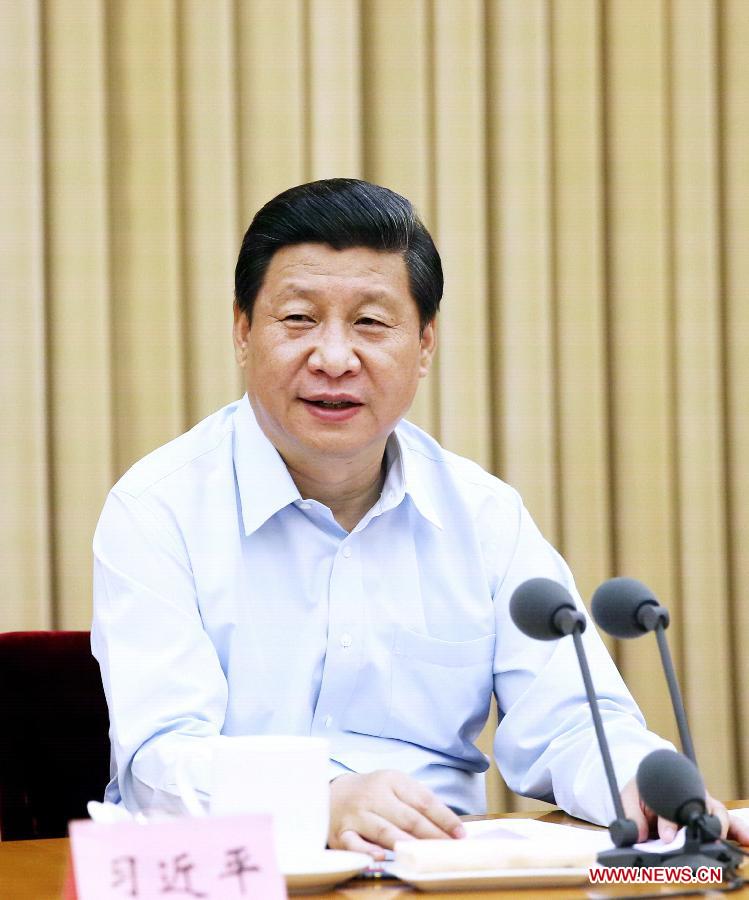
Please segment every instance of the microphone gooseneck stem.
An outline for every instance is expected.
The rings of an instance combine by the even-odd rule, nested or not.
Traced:
[[[696,757],[683,702],[666,637],[663,623],[659,622],[655,630],[656,636],[673,708],[676,719],[682,747],[684,754],[697,766]]]
[[[594,689],[580,630],[575,628],[572,634],[587,696],[593,719],[595,730],[617,818],[621,820],[625,820],[625,814],[616,782],[615,774],[604,730],[597,699]]]

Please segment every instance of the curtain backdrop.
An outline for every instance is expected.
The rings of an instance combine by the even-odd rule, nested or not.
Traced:
[[[646,581],[672,612],[671,642],[688,704],[697,751],[713,793],[726,798],[749,795],[749,415],[749,2],[733,0],[1,0],[0,19],[0,397],[3,430],[0,463],[0,629],[88,628],[91,608],[91,535],[108,488],[132,462],[240,394],[230,341],[233,266],[243,231],[259,205],[289,185],[328,176],[358,176],[387,185],[415,200],[443,255],[446,284],[437,363],[411,415],[450,449],[475,459],[518,488],[543,531],[569,560],[586,603],[598,582],[619,573]],[[652,728],[676,737],[653,639],[610,646]],[[493,776],[490,806],[510,803]]]

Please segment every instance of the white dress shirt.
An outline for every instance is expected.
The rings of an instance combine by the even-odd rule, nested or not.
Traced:
[[[493,689],[501,712],[494,747],[499,770],[512,790],[555,802],[570,813],[604,823],[614,817],[571,639],[544,643],[525,638],[510,621],[507,604],[514,589],[530,576],[557,579],[578,598],[568,566],[540,534],[515,491],[474,464],[443,449],[419,428],[402,421],[387,443],[387,475],[380,499],[349,534],[322,503],[302,498],[278,453],[257,425],[246,395],[134,465],[109,493],[95,535],[93,651],[99,661],[110,712],[114,775],[106,796],[132,810],[181,810],[178,781],[186,779],[206,799],[210,794],[210,758],[215,742],[246,734],[324,735],[331,741],[331,774],[396,769],[412,774],[460,814],[485,811],[484,774],[490,763],[474,744],[487,719]],[[592,624],[583,635],[620,785],[629,778],[646,752],[668,744],[649,732]]]

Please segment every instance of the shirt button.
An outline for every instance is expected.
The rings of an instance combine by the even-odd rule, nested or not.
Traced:
[[[330,728],[332,724],[333,720],[332,716],[328,715],[327,715],[324,720],[324,724],[326,728]]]
[[[349,546],[345,546],[347,547],[344,547],[342,553],[345,558],[350,558],[352,554],[352,550]]]
[[[344,633],[340,638],[340,643],[341,647],[346,648],[350,647],[352,643],[352,637],[349,633]]]
[[[299,505],[300,509],[307,510],[311,509],[311,504],[307,502],[301,502]]]

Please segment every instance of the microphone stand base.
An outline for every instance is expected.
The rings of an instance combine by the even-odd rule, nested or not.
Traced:
[[[597,855],[597,861],[600,865],[608,867],[632,867],[636,868],[651,867],[688,867],[694,872],[702,868],[720,867],[722,874],[722,880],[727,881],[735,876],[743,860],[742,854],[731,846],[730,842],[726,844],[719,841],[702,842],[698,839],[687,839],[683,848],[662,853],[639,850],[633,847],[624,847],[603,851]]]
[[[631,867],[640,868],[650,866],[654,867],[662,865],[662,854],[640,850],[633,847],[617,847],[597,853],[597,861],[600,865],[608,867]]]
[[[674,866],[678,867],[687,866],[694,872],[701,868],[708,867],[721,867],[724,882],[735,876],[743,861],[743,855],[730,844],[719,841],[708,841],[703,843],[687,840],[683,849],[662,854],[662,865],[669,867]]]

